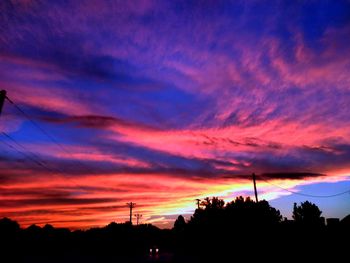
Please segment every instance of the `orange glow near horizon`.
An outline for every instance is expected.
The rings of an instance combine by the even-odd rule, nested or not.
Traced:
[[[72,178],[50,175],[50,179],[30,177],[30,182],[19,182],[2,186],[0,196],[5,207],[2,211],[3,215],[19,221],[22,227],[26,227],[34,223],[42,226],[49,223],[57,227],[68,227],[72,229],[80,229],[106,225],[111,222],[116,222],[120,223],[128,221],[128,210],[125,201],[130,199],[137,204],[134,211],[143,214],[142,223],[153,223],[160,227],[171,228],[175,217],[181,214],[188,215],[193,213],[196,206],[195,199],[216,196],[229,202],[239,195],[253,197],[251,180],[221,179],[192,179],[176,178],[163,175],[120,175],[114,175],[79,176],[79,183]],[[331,177],[315,179],[311,181],[295,180],[271,180],[271,185],[264,182],[258,182],[259,199],[272,200],[290,194],[272,185],[274,184],[290,190],[301,184],[310,184],[318,182],[335,182],[344,179],[345,175],[336,175]]]

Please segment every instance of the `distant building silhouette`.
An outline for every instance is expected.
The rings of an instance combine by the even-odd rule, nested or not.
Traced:
[[[338,218],[328,218],[326,219],[327,225],[328,227],[332,227],[337,226],[340,224],[340,219]]]

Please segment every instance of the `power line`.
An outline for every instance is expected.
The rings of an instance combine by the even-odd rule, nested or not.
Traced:
[[[134,215],[136,217],[137,221],[137,225],[139,225],[139,221],[140,221],[143,215],[138,213]]]
[[[75,159],[74,158],[73,154],[70,152],[64,147],[48,132],[40,125],[34,120],[32,119],[30,115],[25,112],[22,108],[13,101],[5,94],[5,99],[11,103],[25,118],[29,120],[31,124],[41,132],[50,140],[62,151],[72,157],[73,162],[77,164],[81,167],[88,173],[98,174],[91,168],[80,161]],[[65,176],[68,176],[70,180],[76,184],[76,185],[80,185],[80,183],[78,183],[71,177],[69,173],[63,171],[57,168],[52,169],[48,167],[40,161],[35,160],[35,158],[31,158],[30,156],[26,158],[30,159],[38,165],[42,167],[44,167],[54,173],[59,173]],[[37,156],[31,152],[13,138],[7,134],[3,132],[3,134],[21,148],[29,152],[33,155]],[[8,144],[10,147],[14,149],[21,154],[25,156],[27,156],[26,154],[22,152]]]
[[[51,172],[56,173],[58,173],[57,172],[48,167],[41,161],[39,161],[22,151],[10,144],[5,141],[1,140],[0,140],[2,143],[6,145],[10,148],[14,150],[18,153],[24,156],[24,157],[32,162],[37,165],[44,168],[45,169]],[[14,141],[14,139],[9,137],[9,136],[2,132],[2,134],[11,139],[14,143],[22,148],[24,148],[18,142]],[[31,154],[33,154],[32,152]]]
[[[8,134],[4,132],[1,132],[3,136],[4,136],[10,140],[19,147],[22,148],[25,152],[23,152],[16,149],[18,153],[19,152],[23,155],[27,156],[30,160],[52,172],[56,173],[60,173],[63,175],[69,175],[65,172],[57,168],[51,168],[47,166],[45,161],[43,161],[40,157],[29,150],[23,145],[16,140],[11,136]],[[25,153],[26,152],[30,153],[32,155],[30,156]],[[11,147],[14,149],[14,148],[12,145]]]
[[[39,159],[40,159],[37,155],[30,151],[24,146],[14,139],[13,137],[6,133],[5,132],[1,132],[1,134],[10,140],[19,147],[23,149],[25,151],[30,153],[34,158]]]
[[[42,167],[47,168],[39,162],[32,158],[22,151],[18,150],[17,148],[3,140],[0,139],[0,143],[1,142],[18,153],[22,155],[27,159],[28,159],[35,164]]]
[[[33,126],[34,126],[44,134],[53,142],[64,151],[66,150],[60,145],[62,144],[58,143],[56,139],[54,138],[48,133],[36,122],[23,110],[15,103],[7,97],[6,98],[17,110],[31,122]]]
[[[19,106],[8,97],[6,95],[6,98],[22,115],[31,122],[31,124],[35,127],[40,131],[50,140],[57,146],[65,153],[69,155],[69,156],[73,158],[73,160],[86,170],[88,173],[92,173],[97,174],[92,169],[80,161],[79,160],[75,160],[73,154],[70,152],[64,147],[51,135],[34,120],[31,118],[29,114],[28,114]]]
[[[30,153],[36,157],[33,157],[22,151],[5,141],[0,139],[0,141],[8,147],[12,149],[23,156],[28,160],[37,165],[45,169],[49,172],[53,174],[61,174],[66,177],[77,186],[81,185],[81,183],[78,183],[73,177],[69,175],[69,173],[63,171],[57,168],[52,168],[47,166],[44,161],[40,160],[40,158],[36,155],[30,151],[28,151],[26,147],[21,144],[12,137],[4,132],[1,132],[2,135],[7,137],[9,139],[15,144],[19,147]]]
[[[296,192],[283,187],[273,183],[269,182],[266,178],[261,175],[256,175],[258,176],[265,182],[271,185],[276,187],[293,194],[307,197],[320,198],[330,198],[340,196],[345,194],[350,193],[350,189],[349,189],[345,191],[330,195],[318,195],[308,194],[300,192]]]
[[[5,141],[0,139],[0,143],[1,142],[18,153],[22,155],[27,159],[39,166],[54,174],[58,174],[59,173],[65,176],[65,175],[68,176],[69,180],[75,184],[77,188],[80,185],[77,181],[67,174],[58,169],[52,169],[44,164],[37,156],[33,153],[29,151],[34,157],[35,155],[37,159],[39,159],[39,161],[34,158],[33,157],[18,149],[12,145]],[[21,144],[9,135],[4,132],[1,132],[3,136],[5,136],[18,146],[25,150],[26,150],[26,147]]]
[[[128,203],[126,203],[130,210],[130,223],[132,226],[132,210],[136,205],[136,203],[130,202]]]
[[[254,172],[252,175],[252,176],[254,188],[255,198],[257,204],[258,202],[258,194],[256,184],[256,176]]]

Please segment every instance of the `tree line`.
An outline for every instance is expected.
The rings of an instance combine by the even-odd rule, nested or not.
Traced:
[[[276,259],[285,254],[291,259],[300,260],[299,256],[303,253],[305,259],[315,260],[318,255],[321,259],[332,254],[333,259],[346,251],[345,246],[350,233],[350,217],[348,216],[338,223],[331,225],[326,225],[319,207],[308,201],[293,205],[293,220],[288,220],[281,215],[280,211],[274,208],[265,200],[255,202],[248,197],[244,198],[240,196],[227,203],[216,197],[204,199],[187,222],[181,214],[176,220],[172,229],[160,229],[150,224],[132,225],[128,222],[119,224],[113,222],[104,227],[73,231],[63,228],[55,228],[49,224],[42,227],[34,225],[24,229],[15,221],[7,218],[0,219],[0,247],[3,252],[0,256],[6,256],[11,258],[11,262],[108,262],[112,261],[121,262],[147,262],[151,261],[168,262],[205,262],[209,259],[213,262],[245,256],[255,260]],[[150,253],[153,248],[157,248],[157,255]]]

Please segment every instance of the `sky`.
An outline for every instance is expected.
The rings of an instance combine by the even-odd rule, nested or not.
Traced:
[[[182,213],[188,219],[196,207],[195,199],[216,196],[228,202],[239,195],[254,197],[251,173],[256,173],[259,198],[268,200],[287,217],[291,217],[293,203],[308,200],[318,205],[326,217],[345,217],[350,211],[350,1],[120,1],[84,0],[80,1],[2,0],[0,4],[0,89],[5,89],[12,104],[6,99],[0,123],[0,217],[6,216],[16,220],[23,226],[51,224],[58,227],[86,228],[127,221],[129,214],[126,202],[136,202],[133,213],[143,214],[141,223],[151,223],[163,228],[172,227],[175,218]]]

